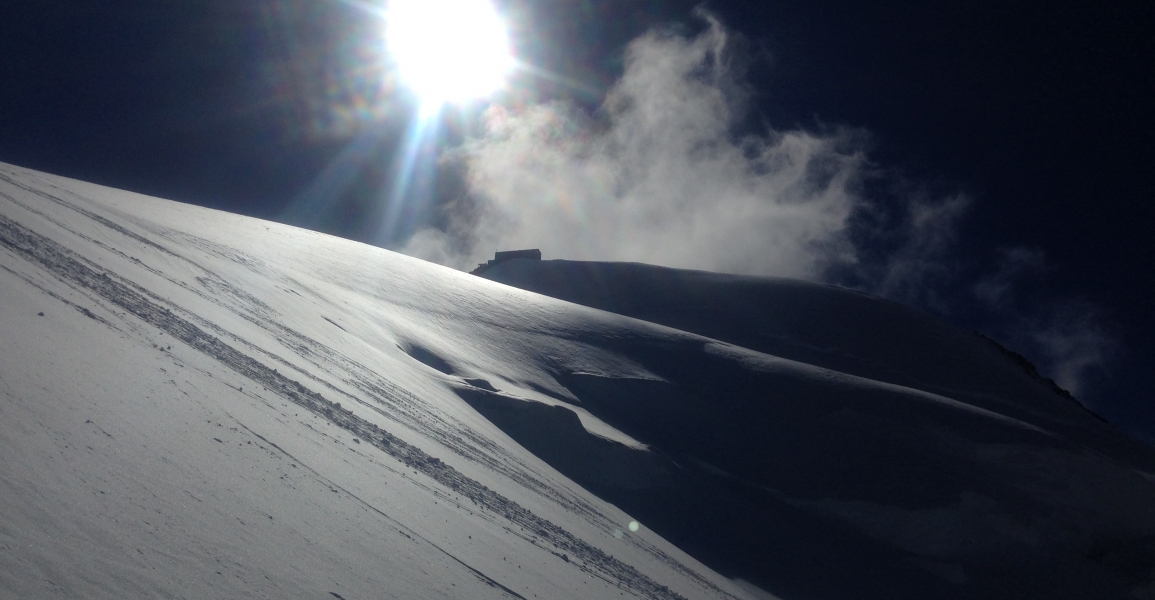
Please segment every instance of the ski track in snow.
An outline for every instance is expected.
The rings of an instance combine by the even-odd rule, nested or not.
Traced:
[[[443,445],[460,456],[492,470],[568,509],[607,533],[616,525],[584,500],[544,482],[506,450],[458,420],[438,410],[344,354],[277,321],[271,307],[234,286],[209,269],[152,238],[133,231],[101,215],[0,173],[1,181],[64,207],[102,226],[109,233],[146,246],[185,264],[203,290],[129,256],[106,241],[90,237],[11,195],[0,192],[0,197],[194,294],[225,309],[270,333],[285,348],[320,370],[339,374],[360,396],[307,373],[290,362],[161,297],[142,286],[88,259],[11,219],[0,214],[0,244],[92,298],[127,311],[122,326],[137,328],[127,314],[168,334],[245,377],[348,432],[465,499],[492,522],[504,521],[506,531],[576,564],[582,571],[649,599],[684,598],[680,594],[464,474],[417,447],[370,422],[263,361],[291,370],[325,389]],[[175,238],[267,276],[276,274],[258,260],[236,250],[180,231],[149,230],[160,239]],[[736,598],[701,575],[638,537],[633,544],[717,596]],[[119,332],[118,325],[52,292],[23,275],[5,268],[59,301]],[[522,597],[424,538],[422,539],[474,573],[482,581],[518,598]],[[440,493],[445,501],[458,502],[452,495]],[[269,440],[261,439],[281,452],[285,452]],[[308,288],[290,279],[295,288]],[[390,517],[366,504],[385,519]]]

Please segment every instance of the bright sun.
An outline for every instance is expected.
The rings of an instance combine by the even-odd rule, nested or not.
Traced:
[[[397,64],[402,81],[418,95],[423,105],[431,107],[454,102],[462,102],[488,95],[501,87],[513,64],[506,27],[489,0],[390,0],[386,17],[386,41],[388,49]]]

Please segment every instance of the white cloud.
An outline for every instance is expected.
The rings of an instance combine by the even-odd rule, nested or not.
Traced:
[[[563,103],[531,105],[516,110],[494,105],[485,115],[484,134],[445,154],[441,168],[464,178],[465,195],[446,206],[438,227],[417,231],[402,252],[463,270],[492,257],[493,251],[539,247],[546,258],[639,262],[712,271],[835,281],[942,314],[979,310],[986,313],[984,327],[1033,357],[1047,375],[1075,394],[1085,389],[1087,379],[1111,357],[1117,344],[1088,305],[1023,299],[1022,277],[1045,271],[1045,258],[1039,250],[1018,248],[1002,251],[997,267],[986,272],[960,259],[957,236],[973,202],[965,195],[932,196],[918,185],[870,164],[863,150],[863,131],[846,128],[817,132],[798,129],[740,136],[735,133],[746,89],[729,66],[726,29],[706,15],[706,29],[695,37],[653,32],[633,41],[626,50],[624,72],[595,116]],[[881,174],[898,182],[886,199],[869,198],[863,190]]]
[[[1092,380],[1106,373],[1105,368],[1117,354],[1120,348],[1117,336],[1110,331],[1109,322],[1095,305],[1085,300],[1051,296],[1033,289],[1053,267],[1048,264],[1044,251],[1036,248],[1014,247],[1000,249],[997,267],[970,287],[971,292],[988,315],[987,320],[1001,332],[997,335],[1033,359],[1040,372],[1074,395],[1093,402],[1098,400],[1090,390]]]
[[[536,105],[515,111],[495,106],[486,114],[486,134],[460,147],[455,158],[463,162],[473,210],[452,216],[449,234],[422,232],[404,250],[408,253],[461,267],[486,259],[496,249],[540,247],[546,256],[583,260],[623,260],[727,272],[816,278],[829,263],[854,261],[854,251],[846,236],[846,220],[860,201],[854,190],[862,174],[864,158],[853,131],[843,130],[825,134],[791,131],[735,137],[737,85],[728,69],[726,55],[727,31],[709,19],[707,30],[693,38],[651,32],[630,44],[626,53],[624,74],[608,95],[598,120],[563,104]]]
[[[973,292],[978,299],[991,307],[1000,307],[1014,301],[1016,286],[1025,277],[1045,271],[1047,267],[1045,254],[1037,248],[1016,247],[1001,250],[998,269],[974,285]]]
[[[938,200],[931,200],[915,195],[906,199],[902,207],[905,213],[895,234],[902,242],[886,255],[881,264],[873,268],[864,264],[860,267],[859,279],[868,290],[875,294],[914,305],[932,308],[941,313],[950,313],[952,301],[942,296],[943,283],[958,277],[950,258],[956,250],[959,225],[971,206],[971,201],[967,196],[957,195]]]
[[[1068,301],[1056,304],[1043,315],[1031,320],[1019,335],[1025,344],[1035,347],[1042,363],[1041,370],[1062,387],[1077,397],[1085,394],[1090,379],[1101,372],[1119,350],[1117,338],[1105,327],[1103,319],[1095,306],[1085,302]]]

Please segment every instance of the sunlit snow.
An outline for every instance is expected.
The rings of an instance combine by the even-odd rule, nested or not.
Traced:
[[[604,286],[580,301],[652,322],[560,300],[331,236],[0,165],[0,528],[0,597],[707,598],[1142,597],[1152,591],[1149,556],[1155,531],[1155,456],[1026,371],[997,346],[908,309],[846,290],[786,280],[734,278],[640,266],[594,265]],[[490,275],[526,287],[555,278],[592,285],[571,263],[515,261]],[[650,299],[630,286],[672,278],[683,282]]]

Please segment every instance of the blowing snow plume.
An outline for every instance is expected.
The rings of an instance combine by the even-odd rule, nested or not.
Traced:
[[[983,291],[1005,271],[1005,265],[979,266],[960,254],[957,243],[972,200],[963,194],[936,196],[899,174],[871,165],[864,149],[867,132],[848,127],[741,134],[746,87],[728,49],[728,32],[717,20],[700,12],[707,25],[696,37],[653,31],[633,41],[625,50],[623,74],[594,115],[562,101],[510,109],[496,104],[487,109],[483,134],[442,155],[442,169],[463,177],[455,199],[446,203],[440,227],[420,230],[401,251],[410,255],[465,270],[503,249],[539,247],[545,256],[590,261],[624,261],[747,275],[796,277],[846,285],[960,320],[1024,350],[1068,390],[1086,390],[1088,379],[1100,374],[1111,352],[1075,352],[1090,338],[1096,349],[1117,345],[1093,310],[1083,312],[1077,328],[1047,316],[1077,300],[1042,298],[1028,304],[1008,301],[1018,294],[1019,281],[1007,281],[996,300]]]
[[[853,249],[846,236],[846,220],[858,202],[854,189],[863,171],[863,157],[852,131],[839,131],[823,135],[801,131],[777,132],[734,138],[733,127],[740,116],[741,86],[732,78],[726,57],[727,33],[717,21],[707,18],[708,28],[694,38],[652,32],[632,42],[626,50],[624,75],[608,94],[600,113],[593,117],[562,103],[535,105],[515,112],[496,105],[488,110],[484,137],[470,141],[447,158],[463,165],[469,196],[452,207],[446,230],[423,230],[410,241],[404,252],[455,267],[471,266],[496,248],[541,247],[546,255],[585,260],[623,260],[736,273],[815,277],[830,263],[853,260]]]

